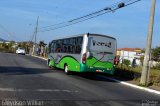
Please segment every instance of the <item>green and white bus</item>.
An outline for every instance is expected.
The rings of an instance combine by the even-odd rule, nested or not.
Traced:
[[[89,34],[84,34],[75,36],[58,39],[52,40],[49,44],[49,48],[48,59],[47,63],[49,67],[54,67],[59,68],[64,70],[66,74],[68,74],[72,71],[79,72],[99,72],[111,74],[114,74],[115,69],[114,60],[115,58],[117,45],[116,40],[115,38],[109,36],[97,34],[91,34],[87,33]]]

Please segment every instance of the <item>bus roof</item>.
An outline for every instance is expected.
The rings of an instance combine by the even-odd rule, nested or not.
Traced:
[[[110,38],[116,40],[116,38],[106,35],[98,34],[90,34],[90,33],[87,35],[96,36],[100,36]]]
[[[116,40],[116,38],[106,35],[98,34],[84,33],[86,34],[81,34],[69,36],[57,38],[53,39],[55,40],[59,40],[64,39],[77,37],[81,37],[85,35],[86,35],[90,36],[88,35],[95,36],[101,36],[109,38]]]

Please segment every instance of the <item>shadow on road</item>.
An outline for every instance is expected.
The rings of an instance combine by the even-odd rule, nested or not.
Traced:
[[[116,82],[112,80],[109,78],[113,78],[123,81],[129,81],[133,80],[134,76],[132,73],[128,73],[121,71],[116,72],[114,75],[111,75],[103,73],[84,73],[72,72],[71,75],[68,76],[72,77],[76,77],[83,78],[96,81],[103,81]],[[57,71],[57,69],[55,70],[52,69],[52,70],[46,67],[42,68],[32,68],[18,67],[6,66],[8,67],[2,66],[0,66],[0,74],[15,75],[27,75],[36,74],[51,73],[57,72],[64,73],[64,71],[58,69]]]
[[[114,76],[116,78],[122,81],[132,81],[134,79],[139,79],[141,77],[141,73],[131,71],[122,69],[116,69]]]
[[[136,77],[134,76],[138,77],[136,76],[140,77],[141,76],[137,73],[130,72],[121,70],[119,70],[114,72],[116,73],[113,75],[112,75],[105,73],[91,73],[87,72],[89,73],[85,72],[87,73],[81,73],[73,72],[72,71],[71,76],[76,76],[87,79],[91,80],[100,81],[105,81],[116,82],[110,79],[114,79],[112,78],[122,81],[131,81]]]
[[[48,68],[31,68],[17,67],[6,67],[0,66],[0,74],[15,75],[20,75],[33,74],[37,74],[48,73],[52,73],[53,71]]]
[[[73,73],[69,76],[74,77],[84,78],[89,80],[100,81],[112,82],[116,82],[112,80],[109,80],[107,77],[111,76],[107,74],[93,73],[83,73],[71,72]]]

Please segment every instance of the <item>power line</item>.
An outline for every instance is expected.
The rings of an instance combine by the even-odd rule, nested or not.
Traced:
[[[87,20],[92,18],[96,16],[100,16],[96,14],[101,14],[101,12],[105,12],[106,13],[107,10],[111,11],[111,7],[107,7],[92,13],[89,14],[75,19],[72,19],[72,20],[65,22],[64,24],[61,23],[60,24],[52,25],[52,26],[56,26],[56,25],[62,25],[62,26],[60,26],[60,28],[65,26],[73,25],[73,23],[79,23],[79,22],[82,22],[81,19],[85,20],[84,18],[86,18],[87,21]],[[78,20],[78,22],[73,22]],[[127,1],[131,1],[131,0],[127,0]],[[115,6],[115,4],[111,6]],[[57,27],[55,28],[54,29],[57,29]],[[47,27],[50,27],[50,26],[47,26]],[[119,1],[118,3],[120,3]],[[51,28],[49,28],[50,30]],[[67,24],[67,25],[64,25]],[[42,27],[45,28],[45,27]],[[48,31],[48,28],[47,31]],[[116,3],[116,4],[118,4]],[[94,16],[94,15],[96,15]],[[103,14],[103,13],[102,14]],[[53,28],[52,28],[53,29]],[[44,30],[44,29],[43,30]]]
[[[113,7],[118,6],[116,5],[123,2],[121,1],[119,2],[118,2],[110,6],[109,6],[97,11],[84,16],[74,19],[68,22],[70,22],[75,21],[80,19],[83,18],[88,17],[92,15],[99,14],[97,13],[105,12],[107,10],[112,10]],[[128,1],[132,1],[130,0],[126,0],[126,2]],[[112,8],[111,9],[111,7],[112,7]]]
[[[11,36],[13,36],[4,26],[0,24],[1,29],[3,29],[11,40],[12,40],[13,37]]]
[[[116,3],[111,6],[109,6],[95,12],[93,12],[84,16],[70,20],[71,21],[64,22],[57,24],[52,25],[44,27],[41,27],[39,31],[37,32],[45,32],[47,31],[54,30],[65,27],[75,24],[91,19],[96,17],[107,13],[112,12],[121,8],[125,6],[128,6],[137,2],[142,1],[140,0],[123,0],[121,1]]]
[[[53,28],[47,29],[40,31],[41,32],[46,32],[47,31],[59,29],[65,27],[79,23],[93,18],[97,16],[104,15],[102,14],[108,13],[106,12],[104,13],[102,13],[92,17],[82,20],[75,22],[65,25]]]
[[[69,21],[63,22],[56,24],[43,27],[38,28],[41,29],[55,26],[68,23],[68,22],[72,22],[76,20],[90,16],[104,11],[107,7],[108,8],[107,6],[106,8],[104,8],[100,10],[96,11],[86,15],[73,19]],[[112,7],[122,2],[123,0],[120,1],[110,6],[111,7]],[[129,1],[131,0],[127,0],[125,1]]]

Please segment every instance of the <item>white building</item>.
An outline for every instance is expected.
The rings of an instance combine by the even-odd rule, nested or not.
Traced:
[[[137,65],[141,65],[140,58],[140,57],[144,55],[145,54],[140,52],[143,51],[139,48],[121,48],[117,50],[117,55],[120,56],[120,63],[122,63],[122,60],[125,59],[130,60],[131,65],[133,61],[134,58],[135,60]]]

